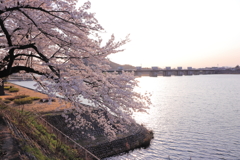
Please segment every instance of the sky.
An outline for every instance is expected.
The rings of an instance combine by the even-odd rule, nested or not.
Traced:
[[[163,68],[170,65],[173,69],[180,66],[184,68],[189,67],[197,68],[208,67],[220,67],[225,66],[234,67],[240,64],[240,0],[137,0],[90,0],[91,4],[91,12],[95,12],[95,16],[106,31],[103,36],[110,38],[110,34],[114,34],[117,40],[123,39],[130,33],[130,42],[122,47],[126,50],[109,56],[111,61],[121,64],[129,64],[135,66],[149,67],[156,66]],[[79,0],[79,4],[86,2]]]

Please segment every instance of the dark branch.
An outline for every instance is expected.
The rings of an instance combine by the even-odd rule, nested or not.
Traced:
[[[7,30],[4,24],[4,22],[1,18],[0,20],[0,24],[1,28],[5,35],[8,42],[9,47],[12,46],[11,36]]]
[[[41,59],[41,57],[31,54],[32,55],[28,54],[18,54],[16,55],[15,56],[15,61],[16,59],[16,58],[21,56],[32,57],[36,58]]]
[[[21,71],[24,71],[28,73],[34,73],[40,75],[46,75],[46,73],[40,72],[36,70],[35,70],[32,68],[24,66],[14,66],[16,67],[12,67],[10,72],[9,73],[7,69],[0,71],[0,78],[6,77],[14,73],[17,73]]]

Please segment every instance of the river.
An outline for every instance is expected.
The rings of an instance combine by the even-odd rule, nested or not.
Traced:
[[[153,105],[150,107],[149,114],[142,114],[136,113],[135,116],[137,122],[144,124],[147,128],[152,129],[154,133],[154,137],[149,148],[145,149],[135,150],[127,154],[119,156],[107,158],[107,160],[133,160],[131,159],[141,160],[182,159],[186,160],[189,159],[194,160],[205,159],[209,160],[214,159],[220,159],[235,160],[240,159],[240,75],[200,75],[196,76],[183,76],[161,77],[147,77],[137,78],[140,82],[140,91],[144,91],[146,90],[152,93],[152,98]]]

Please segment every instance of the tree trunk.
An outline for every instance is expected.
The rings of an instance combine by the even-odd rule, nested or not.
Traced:
[[[2,85],[0,85],[0,95],[5,95],[4,88],[4,81],[2,81]]]

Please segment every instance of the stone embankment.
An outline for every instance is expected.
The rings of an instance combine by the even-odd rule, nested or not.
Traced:
[[[62,132],[70,137],[88,150],[95,155],[100,158],[104,158],[120,154],[124,152],[126,152],[139,148],[147,148],[150,144],[151,140],[153,137],[153,132],[146,129],[144,126],[137,124],[125,125],[129,132],[125,133],[117,134],[116,138],[110,141],[104,134],[104,131],[95,124],[96,125],[93,124],[94,129],[92,130],[76,129],[72,130],[67,127],[67,124],[64,124],[64,118],[60,115],[51,115],[49,116],[45,116],[45,119],[50,123],[57,128]],[[89,134],[93,135],[96,139],[92,139],[87,136]]]
[[[153,133],[142,126],[141,125],[138,131],[138,132],[131,135],[108,142],[104,143],[89,147],[87,147],[88,150],[94,154],[101,158],[103,158],[111,156],[118,155],[124,152],[128,152],[135,149],[140,148],[147,148],[150,144],[150,142],[153,137]]]

